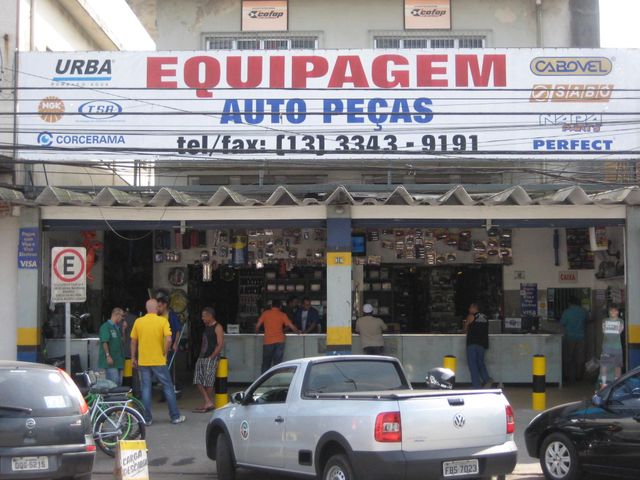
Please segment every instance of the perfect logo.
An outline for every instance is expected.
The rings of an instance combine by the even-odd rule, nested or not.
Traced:
[[[605,76],[611,73],[613,66],[611,60],[605,57],[536,57],[531,61],[530,66],[531,72],[538,76]]]

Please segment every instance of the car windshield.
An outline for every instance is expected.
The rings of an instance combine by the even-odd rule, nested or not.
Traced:
[[[305,390],[306,394],[364,391],[383,391],[409,388],[395,363],[387,361],[351,360],[353,361],[323,362],[311,365],[307,377],[307,385]]]
[[[15,369],[0,369],[0,417],[33,416],[63,416],[76,414],[79,410],[76,400],[73,396],[69,386],[61,374],[54,370],[21,369],[16,367]]]

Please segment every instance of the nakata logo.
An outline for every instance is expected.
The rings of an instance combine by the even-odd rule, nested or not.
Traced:
[[[614,84],[537,84],[532,87],[530,98],[530,102],[535,103],[542,102],[563,102],[586,103],[609,103],[614,89]]]
[[[357,88],[376,88],[381,89],[469,87],[482,88],[507,87],[506,54],[379,54],[374,56],[346,55],[326,56],[318,55],[264,54],[243,56],[221,53],[216,55],[198,55],[186,58],[175,56],[147,57],[147,88],[164,89],[192,88],[198,98],[211,98],[215,88],[257,89]]]
[[[122,106],[115,102],[104,100],[96,100],[81,104],[77,111],[84,117],[92,119],[109,119],[117,116],[123,111]]]
[[[536,57],[531,61],[530,66],[531,70],[535,75],[542,76],[604,76],[611,73],[613,66],[611,60],[605,57]]]
[[[38,112],[42,120],[49,123],[54,123],[58,121],[62,118],[65,111],[65,106],[64,102],[57,97],[53,96],[49,96],[41,100],[38,106]]]
[[[71,145],[110,145],[125,144],[126,142],[123,135],[100,135],[78,134],[54,134],[45,131],[40,133],[37,138],[37,142],[40,146],[49,147],[55,144],[64,146]]]
[[[447,11],[445,10],[435,8],[431,9],[427,9],[418,7],[411,10],[411,15],[417,17],[440,17],[446,15]]]
[[[248,16],[253,19],[276,19],[280,18],[284,16],[284,12],[272,10],[255,9],[248,12]]]
[[[58,76],[53,77],[53,81],[83,81],[106,82],[111,80],[112,68],[112,61],[109,59],[105,60],[89,59],[88,60],[82,59],[58,59],[56,66],[55,71]]]

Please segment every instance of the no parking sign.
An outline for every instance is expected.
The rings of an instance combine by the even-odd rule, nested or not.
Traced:
[[[51,280],[51,300],[55,303],[71,303],[76,302],[81,303],[86,301],[86,249],[83,247],[56,247],[52,249]]]

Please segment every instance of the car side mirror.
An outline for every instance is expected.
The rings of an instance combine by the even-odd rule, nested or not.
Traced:
[[[601,407],[603,404],[604,403],[602,398],[599,394],[595,394],[592,398],[592,404],[597,407]]]
[[[244,401],[245,397],[245,393],[242,391],[241,391],[233,394],[231,398],[232,402],[233,403],[238,404],[242,404]]]

